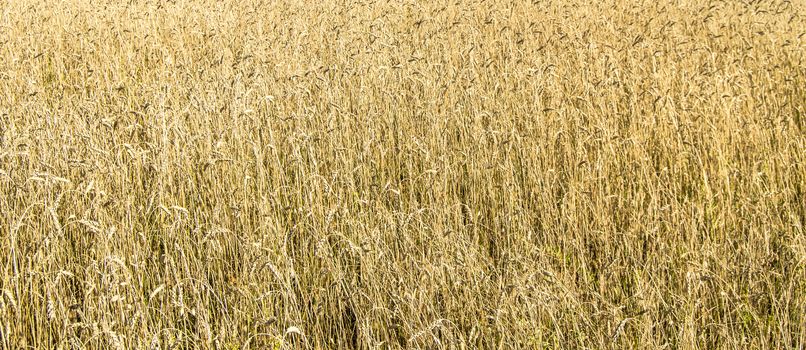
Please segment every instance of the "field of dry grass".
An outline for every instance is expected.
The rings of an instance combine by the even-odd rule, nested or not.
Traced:
[[[0,2],[0,349],[388,349],[411,348],[436,349],[803,349],[806,344],[806,44],[806,4],[800,1],[584,0],[415,2],[411,1],[224,1],[7,0]]]

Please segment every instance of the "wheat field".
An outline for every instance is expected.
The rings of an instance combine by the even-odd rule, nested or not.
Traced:
[[[801,1],[583,0],[550,1],[462,0],[447,2],[330,0],[230,1],[3,0],[0,4],[0,349],[803,349],[806,344],[806,32],[806,3]]]

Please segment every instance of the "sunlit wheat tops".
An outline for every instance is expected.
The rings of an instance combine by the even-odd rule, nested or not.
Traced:
[[[803,1],[581,0],[553,1],[162,1],[0,1],[0,349],[803,349],[806,344],[806,150],[806,5]]]

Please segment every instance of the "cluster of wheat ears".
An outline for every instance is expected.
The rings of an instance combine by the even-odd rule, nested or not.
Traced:
[[[228,1],[0,0],[0,349],[401,349],[626,349],[803,349],[806,342],[806,53],[806,4],[800,1],[675,0],[403,1],[317,0]]]

